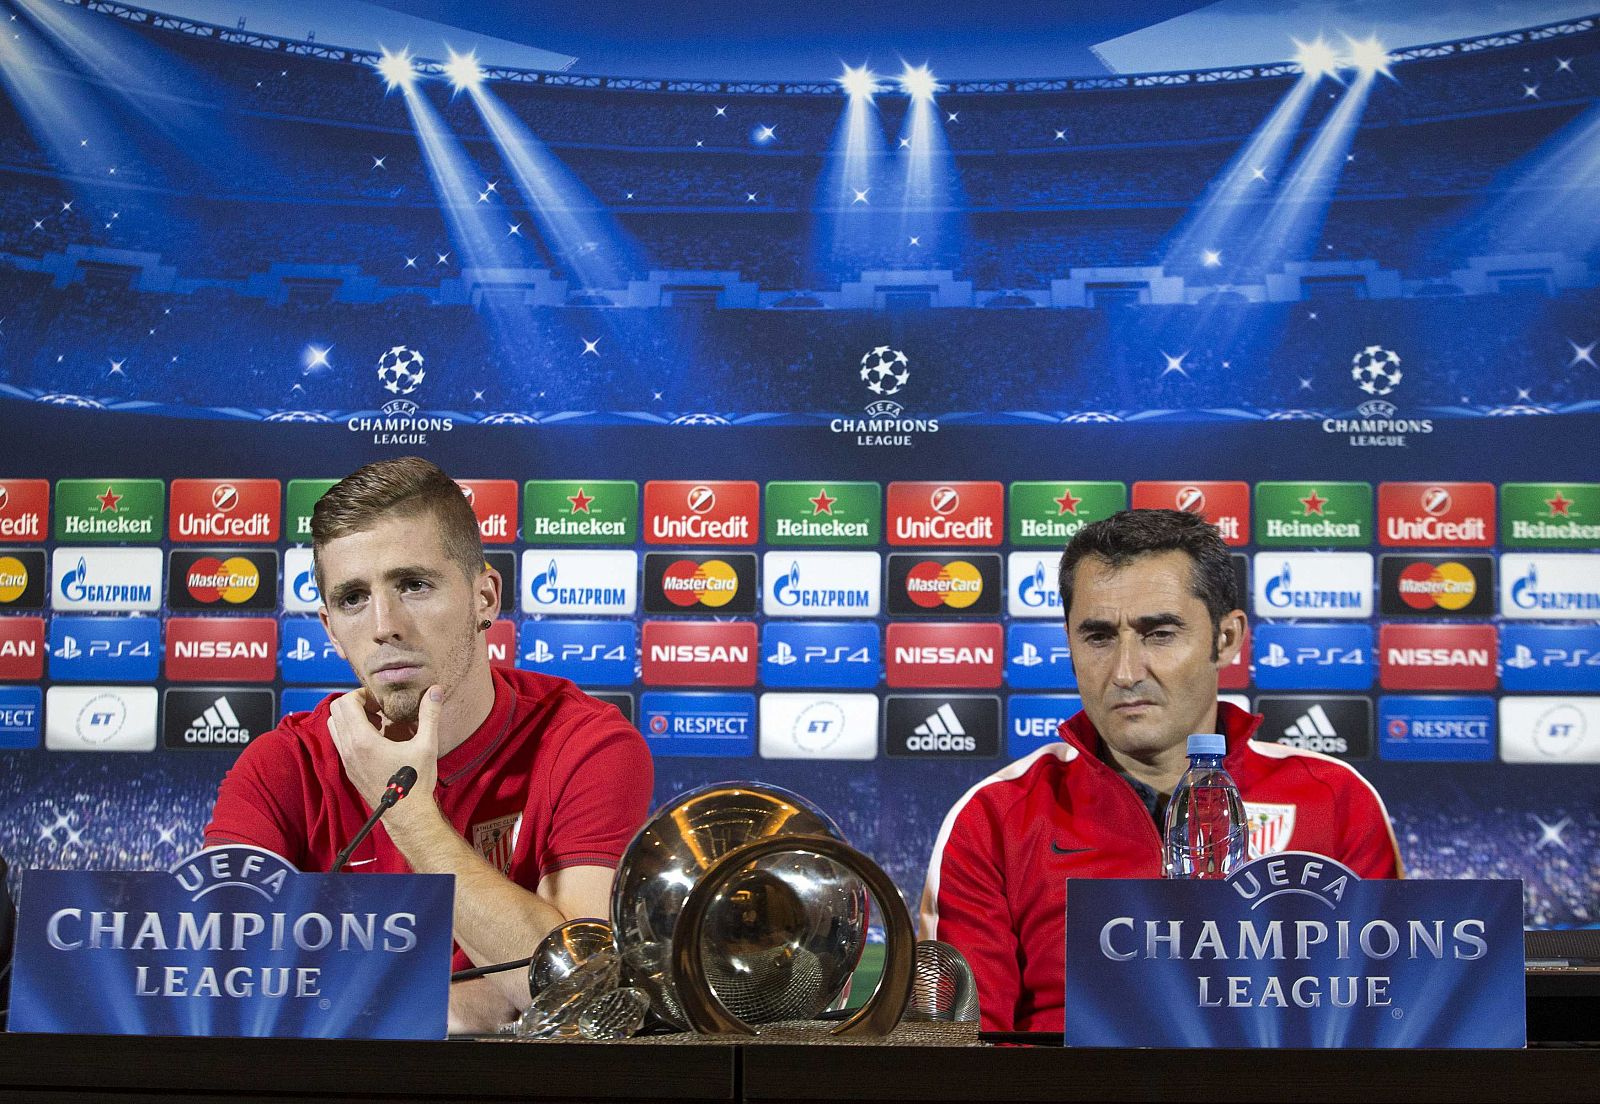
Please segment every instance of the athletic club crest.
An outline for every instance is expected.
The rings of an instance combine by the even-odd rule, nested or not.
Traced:
[[[1296,809],[1295,804],[1279,804],[1246,802],[1245,806],[1249,835],[1249,855],[1251,860],[1285,851],[1292,836],[1295,823]]]
[[[474,847],[491,866],[503,874],[508,874],[522,819],[521,812],[472,825],[472,842]]]

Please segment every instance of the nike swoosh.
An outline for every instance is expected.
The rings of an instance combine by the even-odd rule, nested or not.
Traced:
[[[1056,854],[1064,855],[1082,853],[1093,850],[1087,847],[1077,848],[1062,848],[1053,841],[1051,843],[1051,850]]]
[[[375,857],[363,860],[353,860],[346,863],[346,867],[354,867],[368,864],[376,861]]]

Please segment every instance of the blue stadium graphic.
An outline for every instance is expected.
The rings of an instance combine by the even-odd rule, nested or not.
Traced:
[[[460,54],[433,57],[280,39],[98,0],[0,0],[0,412],[23,430],[0,475],[337,475],[374,456],[425,450],[460,477],[566,475],[570,464],[607,478],[808,478],[807,455],[850,478],[1231,478],[1593,480],[1600,385],[1600,15],[1390,51],[1372,41],[1308,42],[1280,63],[1184,72],[946,81],[922,64],[885,76],[862,67],[808,81],[669,80],[510,69]],[[1600,925],[1600,778],[1596,767],[1374,762],[1360,765],[1386,795],[1411,875],[1523,878],[1530,927]],[[214,752],[119,755],[0,752],[0,850],[14,867],[163,867],[196,847],[227,757]],[[855,762],[658,759],[658,796],[750,773],[816,796],[914,900],[942,814],[993,763]]]

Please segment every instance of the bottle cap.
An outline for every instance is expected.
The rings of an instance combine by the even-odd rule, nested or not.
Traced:
[[[1187,755],[1226,755],[1226,738],[1220,733],[1197,733],[1189,736],[1187,743]]]

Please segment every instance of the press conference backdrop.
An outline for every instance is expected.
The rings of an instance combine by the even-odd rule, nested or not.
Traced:
[[[15,868],[162,868],[196,847],[219,779],[248,740],[352,680],[318,627],[306,521],[327,482],[374,458],[420,453],[465,482],[507,594],[489,643],[496,661],[566,675],[628,713],[655,751],[658,799],[714,778],[766,778],[817,799],[914,900],[941,816],[970,785],[1046,741],[1077,704],[1053,580],[1060,547],[1079,526],[1128,505],[1194,509],[1218,524],[1234,555],[1253,637],[1224,690],[1266,716],[1260,737],[1348,760],[1382,791],[1413,875],[1523,878],[1530,927],[1600,923],[1600,491],[1596,386],[1600,36],[1593,18],[1415,52],[1327,74],[1290,64],[1182,77],[972,82],[846,95],[834,84],[631,81],[501,71],[481,85],[375,54],[39,0],[13,8],[0,89],[0,386],[6,430],[0,502],[0,849]],[[1294,807],[1251,809],[1257,851],[1294,847]]]

